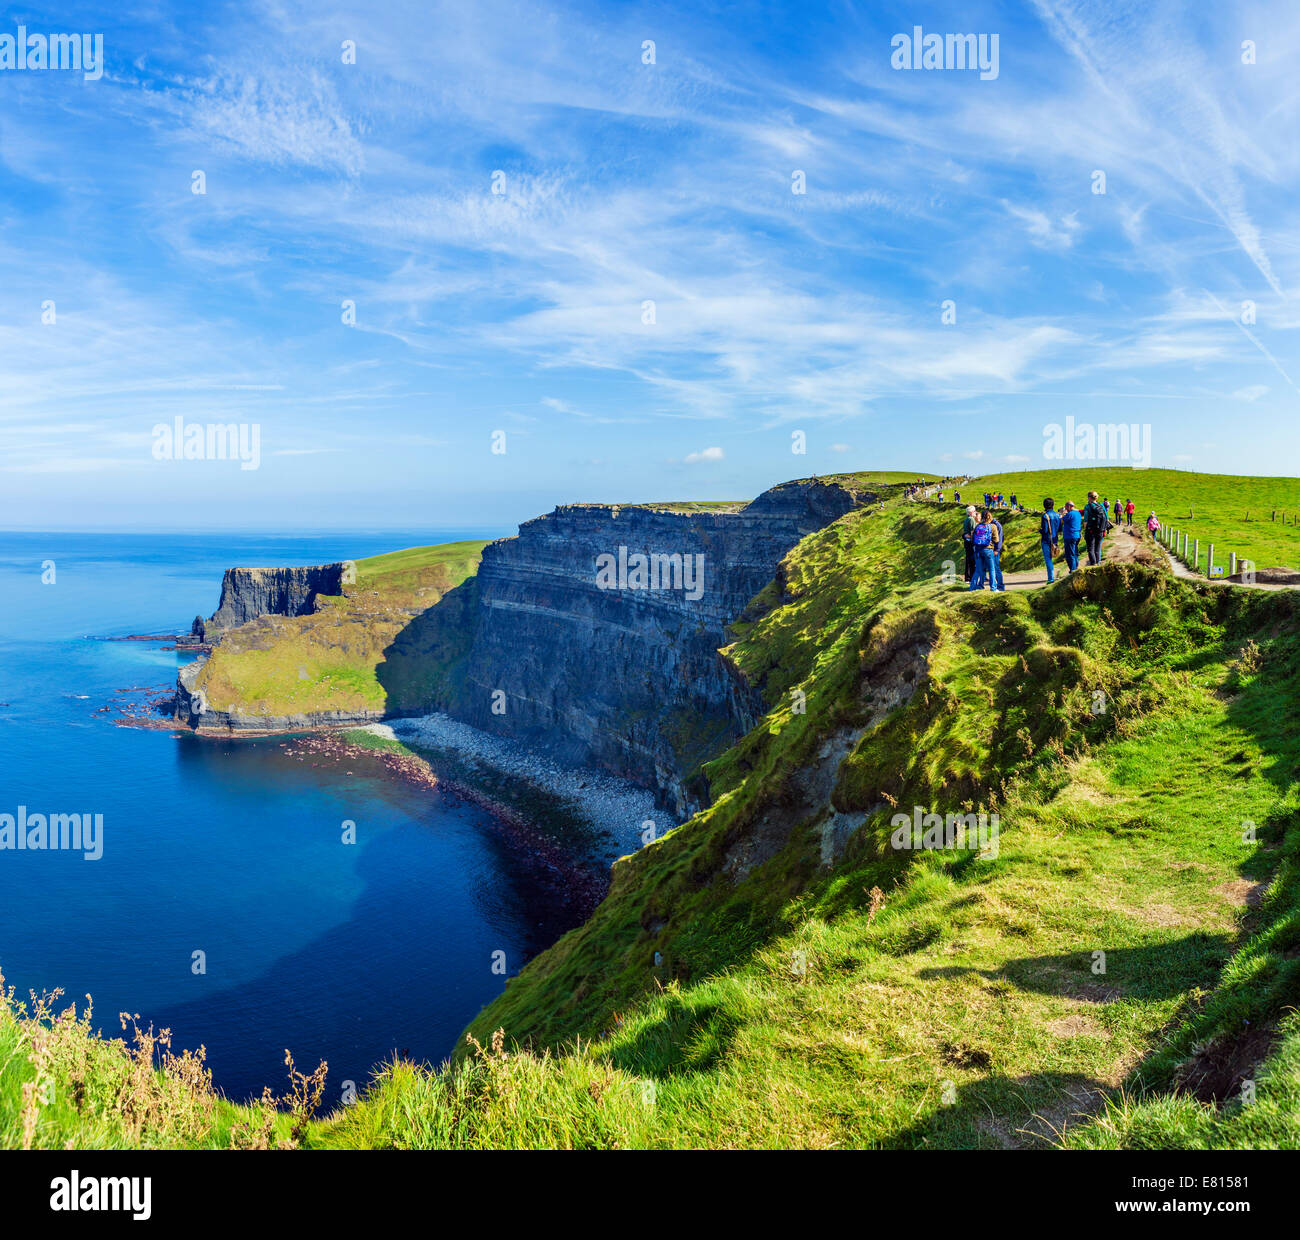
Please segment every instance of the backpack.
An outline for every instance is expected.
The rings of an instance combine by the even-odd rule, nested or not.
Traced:
[[[1095,502],[1090,502],[1085,511],[1084,524],[1088,531],[1092,533],[1105,533],[1110,526],[1109,518],[1105,509]]]
[[[981,523],[976,526],[972,536],[972,546],[979,548],[986,548],[991,545],[992,537],[992,533],[991,526],[986,523]]]

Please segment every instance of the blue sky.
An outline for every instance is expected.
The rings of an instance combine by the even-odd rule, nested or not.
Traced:
[[[99,81],[68,71],[0,71],[0,527],[507,526],[565,501],[748,497],[788,477],[869,467],[972,473],[1043,466],[1044,426],[1066,419],[1150,424],[1155,466],[1299,475],[1300,215],[1300,5],[1066,3],[936,5],[396,3],[277,3],[7,6],[0,32],[102,32],[107,67]],[[891,69],[891,38],[919,24],[925,32],[998,34],[999,74]],[[261,463],[154,460],[152,427],[174,420],[258,425]]]

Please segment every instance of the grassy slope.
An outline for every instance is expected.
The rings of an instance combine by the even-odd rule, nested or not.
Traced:
[[[401,710],[417,708],[429,701],[429,685],[441,665],[427,662],[411,645],[412,617],[464,584],[475,571],[485,543],[475,541],[414,548],[357,561],[356,581],[341,598],[322,598],[319,612],[295,618],[263,617],[230,632],[212,654],[197,681],[213,709],[236,708],[249,715],[282,715],[324,711]]]
[[[1143,523],[1153,509],[1163,524],[1173,525],[1202,541],[1202,566],[1206,544],[1215,543],[1217,562],[1227,563],[1231,551],[1254,562],[1257,567],[1300,566],[1300,480],[1292,478],[1242,477],[1157,469],[1136,470],[1124,466],[993,474],[973,480],[969,485],[971,498],[987,490],[1014,493],[1026,507],[1038,508],[1044,496],[1056,498],[1058,509],[1066,498],[1082,506],[1089,489],[1095,489],[1112,502],[1132,498],[1137,508],[1134,521]],[[1278,520],[1270,519],[1276,509]]]
[[[908,561],[924,522],[953,518],[899,510],[851,517],[804,542],[788,563],[785,604],[754,624],[732,658],[772,668],[774,714],[715,767],[721,796],[714,808],[622,865],[610,897],[590,922],[538,959],[473,1026],[554,1047],[575,1034],[598,1038],[593,1056],[657,1081],[658,1137],[666,1143],[999,1145],[1050,1132],[1142,1064],[1212,987],[1240,932],[1244,883],[1277,861],[1285,826],[1294,823],[1297,743],[1286,722],[1296,691],[1294,597],[1199,593],[1151,568],[1115,566],[1036,596],[946,596],[935,582],[903,589],[879,570]],[[728,851],[785,801],[823,736],[852,718],[866,671],[919,632],[933,644],[928,688],[857,746],[834,793],[837,809],[867,813],[883,799],[942,810],[982,806],[999,811],[1004,831],[998,862],[934,856],[903,864],[880,847],[882,812],[835,871],[820,869],[816,833],[803,821],[767,866],[736,886],[717,874]],[[1296,996],[1296,891],[1282,886],[1273,898],[1282,939],[1263,955],[1277,984],[1244,1000],[1257,1023],[1275,1020],[1286,995]],[[1270,673],[1229,668],[1250,633],[1260,639]],[[808,714],[799,718],[781,700],[794,682],[808,692]],[[1281,1109],[1270,1139],[1293,1143],[1300,1134]],[[1260,822],[1266,851],[1240,841],[1243,819]],[[1091,973],[1095,950],[1107,952],[1107,975]],[[885,892],[884,909],[871,913],[871,888]],[[1195,1035],[1185,1031],[1174,1042],[1186,1054]],[[1107,713],[1092,714],[1100,690]]]
[[[1195,586],[1145,564],[1104,566],[1036,594],[973,596],[944,583],[960,514],[946,506],[893,504],[852,515],[802,542],[738,628],[729,658],[763,685],[772,713],[708,770],[718,799],[712,808],[616,867],[612,891],[592,920],[533,961],[471,1028],[485,1046],[440,1073],[395,1064],[357,1105],[311,1126],[307,1144],[450,1146],[807,1145],[1000,1146],[1065,1140],[1068,1145],[1300,1145],[1300,1024],[1288,1010],[1300,995],[1300,739],[1291,725],[1300,684],[1297,596]],[[893,805],[996,811],[1003,829],[996,861],[961,853],[895,854],[886,844]],[[866,822],[833,867],[822,865],[821,807],[806,784],[829,737],[858,735],[832,793],[837,812]],[[39,1070],[13,1048],[24,1027],[0,1015],[0,1144],[20,1143],[19,1094]],[[36,1143],[55,1145],[94,1132],[82,1111],[41,1111]],[[1034,557],[1032,518],[1008,520],[1009,568]],[[233,1121],[222,1111],[176,1143],[218,1143]],[[1255,1104],[1238,1102],[1241,1076],[1256,1081]],[[889,710],[910,674],[918,689]],[[793,710],[792,688],[806,693],[806,713]],[[57,1098],[70,1070],[55,1068]]]

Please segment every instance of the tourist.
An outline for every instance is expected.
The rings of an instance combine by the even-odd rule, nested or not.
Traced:
[[[989,511],[985,510],[972,531],[972,544],[974,556],[974,573],[969,587],[970,591],[981,590],[986,582],[992,585],[994,571],[992,550],[996,536]]]
[[[1061,517],[1055,510],[1054,500],[1046,497],[1043,501],[1043,511],[1040,523],[1040,535],[1041,549],[1045,564],[1048,584],[1054,582],[1054,568],[1053,559],[1060,537],[1062,524]]]
[[[1099,501],[1097,492],[1093,490],[1088,492],[1088,502],[1081,513],[1084,538],[1090,567],[1101,563],[1102,543],[1109,524],[1109,516],[1103,501]]]
[[[1122,524],[1122,514],[1123,510],[1120,499],[1119,501],[1118,497],[1114,504],[1114,524],[1118,526],[1118,525]]]
[[[991,583],[991,589],[995,592],[1005,592],[1005,588],[1001,563],[1001,555],[1003,547],[1003,525],[994,517],[990,522],[994,528],[995,539],[992,554],[992,566],[995,580]]]
[[[978,513],[973,505],[967,505],[962,532],[962,540],[964,552],[964,581],[968,583],[972,580],[975,569],[974,549],[972,539],[975,527],[978,523]]]
[[[1148,531],[1154,538],[1157,535],[1161,527],[1154,511],[1150,513],[1146,523]]]
[[[1125,506],[1125,511],[1127,520],[1126,525],[1131,528],[1134,523],[1134,516],[1136,508],[1135,503],[1129,498]]]
[[[1072,573],[1078,570],[1078,546],[1082,529],[1082,515],[1071,501],[1066,501],[1061,516],[1061,539],[1068,572]]]

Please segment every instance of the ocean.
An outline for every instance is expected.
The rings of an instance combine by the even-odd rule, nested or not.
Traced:
[[[325,1108],[338,1105],[347,1081],[362,1089],[377,1066],[395,1053],[436,1064],[449,1054],[461,1029],[521,965],[572,925],[574,914],[542,886],[488,813],[439,789],[419,789],[366,764],[286,755],[284,739],[216,740],[116,725],[117,705],[168,691],[185,656],[147,643],[104,640],[128,635],[186,631],[195,616],[212,614],[226,566],[315,564],[419,545],[502,533],[425,530],[361,535],[0,534],[0,813],[103,815],[102,858],[89,861],[79,852],[0,850],[0,970],[19,995],[62,988],[64,1005],[93,997],[93,1026],[118,1037],[122,1011],[171,1030],[174,1049],[204,1045],[216,1086],[237,1101],[286,1086],[285,1049],[305,1071],[329,1061]],[[356,823],[356,844],[343,843],[345,822]]]

